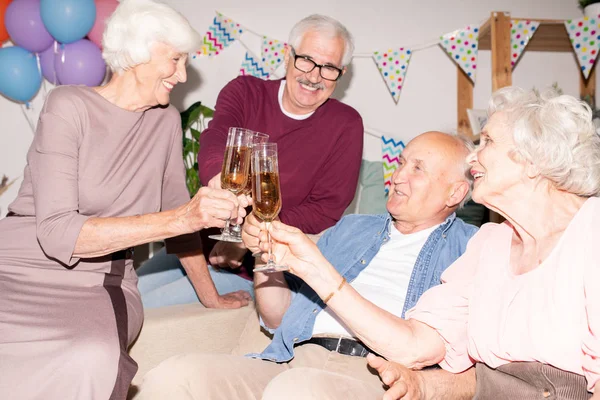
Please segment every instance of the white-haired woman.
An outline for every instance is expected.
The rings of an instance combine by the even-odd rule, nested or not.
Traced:
[[[413,372],[403,366],[370,356],[371,365],[379,370],[384,382],[392,386],[385,399],[454,398],[501,399],[588,399],[595,390],[600,377],[600,166],[600,138],[595,131],[589,107],[573,97],[550,92],[540,95],[513,87],[500,90],[492,96],[488,113],[490,118],[482,133],[480,147],[468,157],[474,179],[473,199],[505,217],[504,224],[485,224],[469,242],[466,253],[442,274],[443,284],[428,290],[407,314],[404,333],[395,339],[407,351],[393,361],[416,370],[436,363],[456,376],[440,370]],[[313,245],[297,233],[279,230],[274,223],[273,239],[290,246],[274,245],[281,262],[299,266],[308,259],[320,260]],[[345,387],[345,393],[364,393],[364,385],[339,376],[330,376],[329,387]],[[343,302],[350,287],[333,283],[321,296],[337,293],[331,301]],[[293,392],[303,399],[297,388],[310,388],[310,374],[296,371],[299,382]],[[299,261],[292,253],[298,253],[304,261]]]
[[[61,86],[50,92],[41,113],[35,138],[28,153],[23,182],[17,198],[9,207],[9,215],[0,222],[0,399],[124,399],[137,367],[127,353],[127,348],[139,332],[144,317],[133,264],[131,246],[166,238],[171,251],[182,255],[183,264],[205,281],[201,295],[207,304],[217,307],[238,307],[247,303],[247,295],[237,293],[219,297],[207,272],[197,231],[207,227],[223,226],[229,216],[242,218],[247,201],[223,190],[204,188],[191,200],[186,188],[182,155],[182,134],[179,112],[168,104],[170,92],[176,84],[186,82],[186,55],[200,46],[200,37],[183,16],[168,6],[153,0],[123,0],[109,21],[103,38],[104,58],[113,71],[111,81],[103,87]]]

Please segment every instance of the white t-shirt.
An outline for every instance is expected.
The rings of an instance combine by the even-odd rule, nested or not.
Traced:
[[[368,265],[350,285],[362,296],[379,307],[397,316],[401,316],[411,275],[417,258],[422,248],[429,236],[439,225],[411,234],[403,234],[392,225],[390,239],[383,243],[379,251]],[[331,334],[352,337],[354,336],[328,307],[317,315],[313,331],[313,335]]]
[[[307,114],[300,115],[291,113],[285,110],[283,106],[283,96],[286,83],[285,79],[281,81],[280,86],[278,93],[278,100],[280,108],[284,115],[288,116],[290,118],[297,120],[303,120],[309,118],[314,112],[314,111]]]

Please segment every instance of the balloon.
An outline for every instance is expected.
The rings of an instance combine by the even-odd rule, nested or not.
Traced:
[[[8,39],[9,39],[9,35],[6,29],[5,24],[5,13],[7,8],[9,4],[12,0],[0,0],[0,44],[1,44]]]
[[[106,64],[102,58],[101,51],[97,46],[87,39],[81,39],[79,41],[61,46],[55,60],[55,68],[58,79],[61,84],[66,84],[96,86],[100,84],[104,78],[106,71]]]
[[[115,10],[119,3],[118,0],[95,0],[96,10],[96,19],[94,24],[92,28],[88,34],[88,38],[99,47],[102,48],[102,37],[105,27],[106,20]]]
[[[40,0],[14,0],[7,8],[5,16],[5,22],[6,28],[11,39],[15,44],[31,52],[40,52],[46,49],[55,41],[45,27],[40,14]]]
[[[41,0],[41,17],[48,31],[57,41],[65,44],[72,43],[86,36],[94,24],[96,17],[96,8],[93,0]]]
[[[32,99],[38,91],[41,85],[41,75],[39,71],[36,56],[32,53],[18,46],[1,48],[0,51],[0,93],[12,100],[25,103]]]
[[[59,85],[60,83],[57,76],[55,68],[55,61],[58,56],[58,47],[57,45],[51,46],[47,49],[39,54],[40,64],[42,73],[44,77],[51,83],[55,85]]]

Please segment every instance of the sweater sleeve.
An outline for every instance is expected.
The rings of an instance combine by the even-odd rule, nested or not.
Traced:
[[[245,108],[246,88],[241,79],[234,79],[225,86],[219,94],[217,101],[213,118],[208,124],[208,128],[203,131],[200,136],[200,149],[198,155],[199,176],[202,185],[207,185],[209,180],[221,171],[221,170],[229,127],[243,126],[243,117]]]
[[[286,208],[281,211],[280,218],[284,223],[297,227],[305,233],[316,234],[336,224],[355,196],[361,164],[363,148],[363,136],[364,132],[362,120],[357,113],[355,118],[351,119],[342,130],[343,134],[338,138],[334,153],[328,155],[322,170],[306,200],[296,207]]]
[[[175,131],[163,177],[161,211],[174,209],[188,202],[190,198],[186,183],[186,173],[182,155],[182,131],[178,120],[175,127]],[[179,253],[196,250],[201,250],[202,246],[200,236],[198,232],[165,239],[167,253]]]
[[[72,256],[82,227],[89,217],[79,213],[79,188],[78,179],[79,147],[83,128],[77,113],[80,108],[74,105],[68,91],[55,89],[49,95],[40,116],[33,145],[28,154],[28,163],[31,173],[37,230],[37,238],[45,254],[49,257],[57,260],[66,266],[74,266],[80,259]]]

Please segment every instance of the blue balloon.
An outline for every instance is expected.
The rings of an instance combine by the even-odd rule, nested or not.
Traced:
[[[40,11],[42,20],[49,33],[59,42],[66,44],[74,42],[81,39],[87,35],[93,26],[96,18],[96,8],[94,0],[41,0],[40,5]]]
[[[19,46],[0,48],[0,93],[12,100],[19,102],[26,103],[34,97],[40,88],[42,80],[41,72],[38,68],[36,55],[20,47]]]

